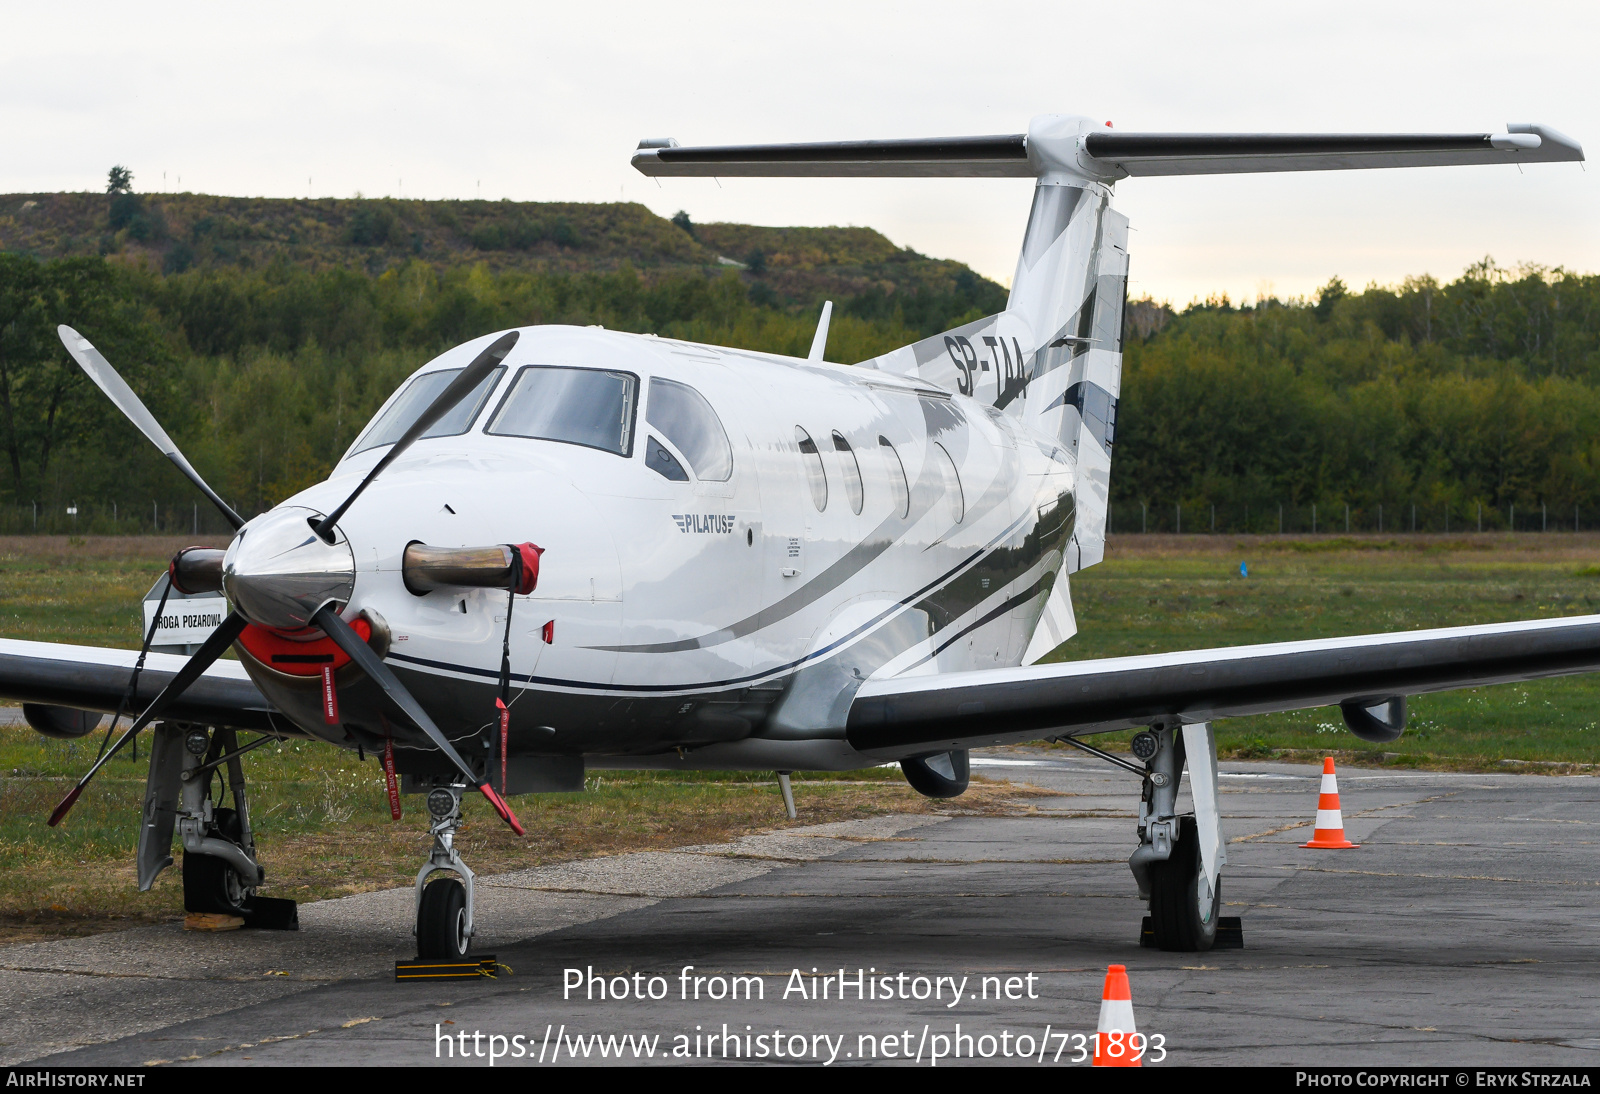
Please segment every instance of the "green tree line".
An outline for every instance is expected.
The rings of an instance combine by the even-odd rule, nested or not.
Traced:
[[[575,323],[802,355],[815,329],[815,308],[776,300],[739,273],[539,273],[406,263],[375,276],[349,267],[310,269],[284,261],[253,269],[224,267],[167,274],[105,258],[40,259],[0,253],[0,509],[83,507],[103,529],[112,505],[127,528],[146,526],[152,502],[189,511],[188,489],[72,364],[55,337],[57,323],[71,324],[99,345],[218,489],[244,511],[256,512],[325,475],[377,407],[406,375],[441,350],[493,329],[536,323]],[[1536,268],[1503,271],[1486,259],[1446,285],[1425,277],[1353,293],[1335,278],[1314,298],[1235,306],[1221,297],[1178,311],[1146,300],[1129,303],[1112,485],[1118,509],[1217,505],[1264,516],[1277,505],[1322,506],[1329,519],[1342,505],[1507,510],[1590,508],[1600,525],[1600,277]],[[880,286],[838,301],[828,347],[831,361],[861,360],[1003,307],[1000,287],[971,276],[945,288],[886,293]]]
[[[1240,308],[1219,297],[1177,313],[1145,300],[1130,303],[1112,488],[1122,529],[1143,502],[1170,524],[1175,504],[1195,511],[1185,526],[1202,531],[1201,510],[1210,505],[1227,507],[1233,527],[1247,510],[1255,514],[1250,525],[1264,531],[1276,506],[1320,507],[1327,530],[1345,504],[1369,514],[1387,503],[1391,525],[1413,504],[1432,527],[1448,509],[1457,527],[1481,505],[1490,516],[1485,527],[1503,527],[1512,507],[1525,514],[1547,509],[1569,525],[1576,506],[1600,525],[1600,277],[1534,267],[1505,271],[1486,258],[1446,285],[1426,277],[1355,293],[1334,278],[1313,300],[1267,301]]]
[[[804,356],[815,331],[816,307],[776,301],[733,271],[715,275],[677,272],[647,277],[629,266],[603,273],[491,272],[482,265],[440,269],[418,260],[374,276],[351,268],[309,269],[283,261],[257,270],[229,267],[169,273],[100,258],[39,259],[0,252],[0,509],[12,510],[0,526],[16,531],[17,511],[38,504],[57,514],[73,503],[94,515],[93,528],[148,527],[152,501],[190,513],[188,489],[80,373],[56,338],[56,324],[67,323],[92,340],[136,389],[207,479],[243,512],[257,512],[326,475],[377,407],[408,374],[440,351],[494,329],[547,322],[590,325]],[[879,293],[839,301],[827,346],[830,361],[859,361],[1003,307],[1003,290],[971,277],[950,290],[915,288],[891,308]]]

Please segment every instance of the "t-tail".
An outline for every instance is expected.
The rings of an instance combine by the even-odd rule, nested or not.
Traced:
[[[659,176],[1035,177],[1036,190],[1006,310],[861,364],[917,377],[973,397],[1015,417],[1038,437],[1057,442],[1075,465],[1075,530],[1062,560],[1067,574],[1103,559],[1109,507],[1110,472],[1120,390],[1123,316],[1128,270],[1127,219],[1110,206],[1115,182],[1127,176],[1142,176],[1582,161],[1579,144],[1542,124],[1510,124],[1504,133],[1428,134],[1229,134],[1129,133],[1081,116],[1045,115],[1034,118],[1026,134],[949,138],[684,148],[671,139],[642,141],[632,161],[643,174]],[[1054,583],[1023,661],[1031,664],[1076,630],[1066,579]]]

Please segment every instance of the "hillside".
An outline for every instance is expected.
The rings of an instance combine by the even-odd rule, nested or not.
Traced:
[[[636,203],[539,203],[378,199],[273,199],[191,194],[44,193],[0,195],[0,250],[43,258],[98,255],[168,273],[223,268],[256,269],[285,262],[303,269],[354,268],[375,276],[421,259],[438,270],[483,264],[492,273],[598,273],[630,265],[650,280],[668,273],[737,271],[759,302],[807,305],[823,298],[876,300],[906,293],[983,295],[1003,306],[1002,291],[957,262],[927,258],[867,228],[772,228],[734,224],[680,225]]]

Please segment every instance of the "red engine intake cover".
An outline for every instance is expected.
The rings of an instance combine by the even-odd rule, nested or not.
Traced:
[[[540,558],[544,550],[529,541],[511,546],[519,554],[521,562],[521,580],[515,591],[518,595],[527,595],[536,589],[539,574]]]
[[[249,623],[241,633],[238,642],[257,660],[280,672],[294,676],[318,677],[325,665],[337,670],[350,662],[350,657],[318,628],[289,632],[278,631]],[[366,619],[359,617],[350,624],[363,641],[370,641],[372,628]]]

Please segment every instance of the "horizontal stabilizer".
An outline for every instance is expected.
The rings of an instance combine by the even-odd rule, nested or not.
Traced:
[[[1132,176],[1327,170],[1514,163],[1583,161],[1581,145],[1550,128],[1529,124],[1513,124],[1502,134],[1197,134],[1093,132],[1084,137],[1084,150],[1093,160],[1115,166]]]
[[[1059,171],[1107,180],[1130,176],[1177,175],[1581,161],[1584,157],[1579,143],[1542,124],[1510,124],[1505,133],[1427,134],[1294,134],[1134,133],[1082,126],[1080,131],[1020,134],[920,139],[684,147],[671,138],[642,141],[631,162],[641,173],[652,176],[853,177],[1036,177]]]
[[[1027,155],[1025,134],[996,136],[732,146],[680,147],[676,141],[646,141],[636,152],[631,162],[640,172],[652,176],[666,176],[965,177],[1033,177],[1036,172]]]

